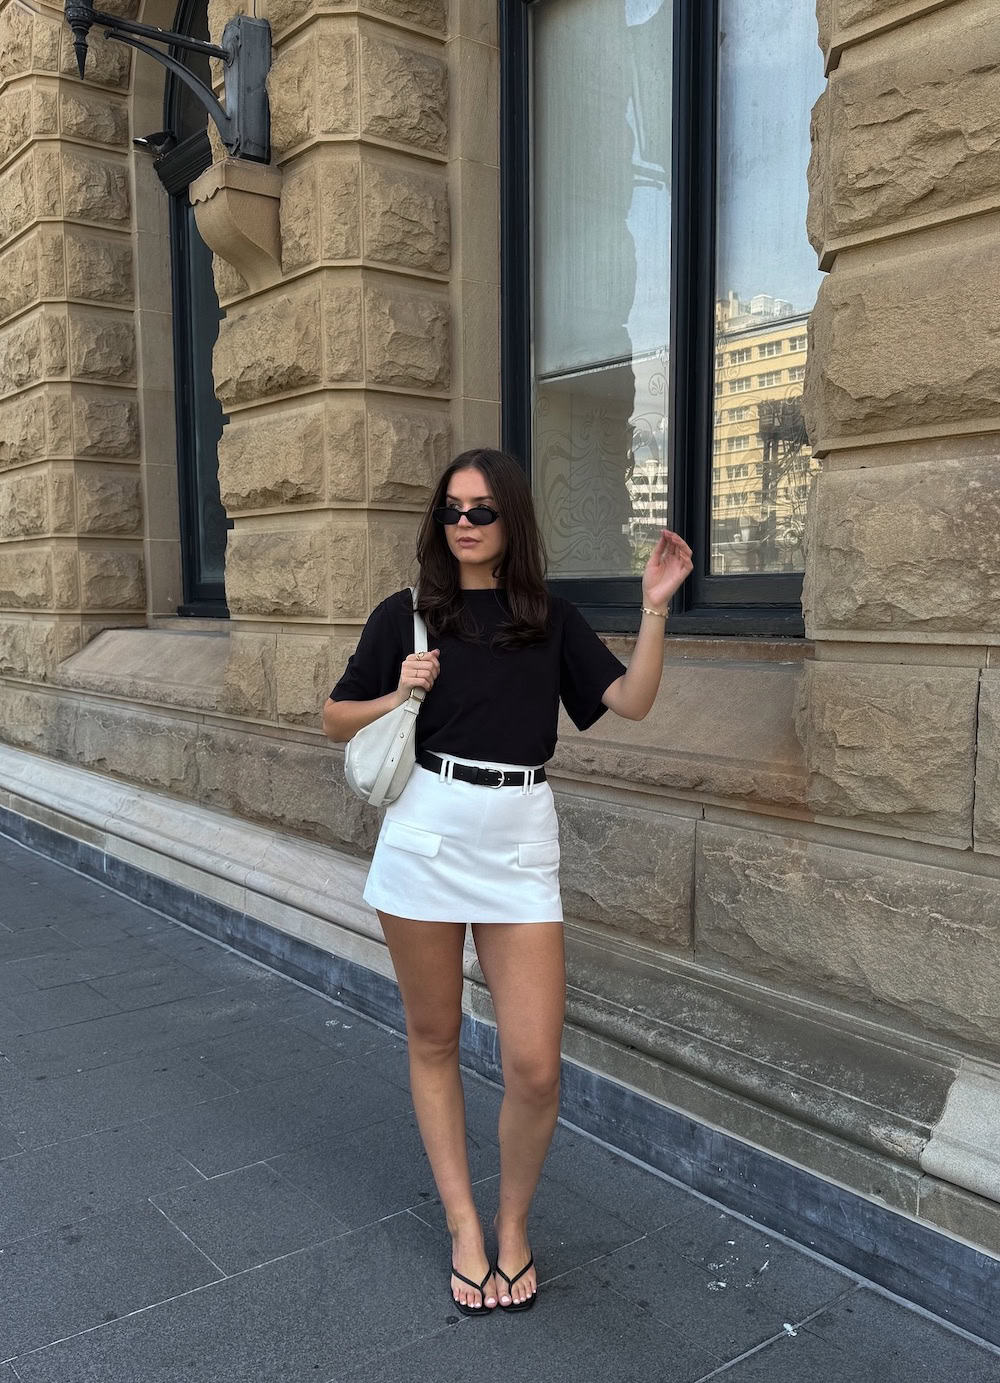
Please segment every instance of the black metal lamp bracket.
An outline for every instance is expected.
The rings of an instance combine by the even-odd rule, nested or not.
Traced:
[[[270,160],[269,115],[266,82],[271,60],[271,38],[269,21],[239,14],[226,23],[221,46],[97,11],[89,0],[66,0],[65,15],[73,34],[79,73],[83,78],[88,48],[88,32],[95,23],[105,30],[105,38],[116,39],[152,57],[178,77],[195,94],[217,126],[224,146],[231,155],[267,164]],[[226,106],[222,106],[208,85],[173,55],[150,46],[144,39],[218,58],[223,62]]]

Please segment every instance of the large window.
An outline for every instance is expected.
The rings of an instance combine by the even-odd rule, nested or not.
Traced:
[[[213,277],[211,252],[200,237],[187,187],[212,162],[206,111],[188,87],[169,73],[165,89],[164,126],[170,138],[154,166],[169,196],[178,480],[184,600],[177,613],[188,616],[227,616],[224,585],[224,559],[229,521],[220,500],[217,446],[226,419],[213,389],[212,356],[221,314]],[[194,38],[208,39],[207,0],[180,0],[173,29]],[[210,85],[209,59],[202,55],[177,49],[174,55]]]
[[[673,629],[801,633],[802,517],[812,469],[801,409],[807,320],[820,278],[805,230],[810,111],[824,81],[812,0],[504,0],[503,168],[504,444],[526,460],[547,546],[551,586],[577,601],[599,629],[636,627],[641,572],[662,526],[677,528],[695,548],[696,570],[675,602]],[[760,479],[756,489],[739,488],[723,458],[737,450]]]

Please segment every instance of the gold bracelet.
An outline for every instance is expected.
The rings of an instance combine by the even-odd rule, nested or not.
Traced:
[[[642,613],[647,614],[655,615],[664,619],[667,620],[669,611],[662,612],[643,606],[642,609]]]

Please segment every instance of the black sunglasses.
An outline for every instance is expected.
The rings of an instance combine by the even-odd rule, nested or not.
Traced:
[[[484,526],[492,523],[500,517],[496,511],[487,506],[476,506],[464,511],[454,506],[448,506],[436,507],[432,512],[433,518],[439,523],[447,525],[457,524],[464,512],[472,525],[479,526]]]

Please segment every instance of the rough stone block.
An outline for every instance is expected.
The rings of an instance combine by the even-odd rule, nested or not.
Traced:
[[[318,287],[310,286],[256,299],[249,305],[232,309],[221,323],[214,351],[214,373],[217,396],[224,405],[255,400],[320,382],[322,375],[322,335],[320,323],[320,296]]]
[[[89,45],[85,76],[87,80],[97,85],[127,90],[129,84],[130,50],[125,44],[99,41]],[[73,35],[68,25],[63,25],[61,50],[59,57],[59,70],[61,74],[75,78],[78,74],[77,60],[73,46]]]
[[[344,620],[365,620],[370,612],[364,576],[367,566],[369,538],[363,527],[349,527],[345,524],[336,526],[331,530],[329,551],[330,599],[330,613],[333,618]]]
[[[355,134],[359,131],[358,88],[357,68],[358,60],[358,41],[353,21],[333,21],[327,23],[320,29],[316,43],[316,59],[318,71],[322,75],[317,85],[317,128],[324,134]]]
[[[448,152],[448,76],[446,63],[432,52],[387,40],[374,34],[364,34],[361,47],[362,115],[362,134],[443,155]]]
[[[443,35],[447,28],[448,12],[446,0],[367,0],[367,8],[381,13],[408,26],[421,27]]]
[[[277,641],[277,713],[280,722],[318,729],[321,722],[321,710],[332,686],[330,667],[330,640],[322,638],[299,638],[281,635]]]
[[[821,184],[814,189],[825,211],[822,239],[835,240],[915,216],[923,216],[992,195],[1000,175],[1000,38],[992,5],[964,5],[960,24],[948,7],[919,24],[905,26],[885,39],[849,48],[829,84],[820,145],[811,173]]]
[[[81,593],[81,605],[88,610],[142,610],[146,609],[146,591],[143,558],[139,551],[128,548],[98,549],[85,547],[80,550],[79,560]]]
[[[314,529],[296,530],[242,530],[238,525],[229,535],[226,557],[226,590],[231,614],[283,617],[305,616],[326,617],[329,582],[329,556],[326,535]]]
[[[0,161],[5,162],[32,137],[32,92],[28,84],[6,85],[0,93]]]
[[[67,314],[62,307],[45,306],[40,313],[40,321],[43,371],[47,376],[64,375],[68,367],[67,342]]]
[[[74,471],[71,465],[55,466],[50,468],[50,520],[52,532],[59,534],[74,534],[77,528],[76,507],[76,489]]]
[[[801,727],[809,770],[809,807],[819,815],[858,819],[966,844],[971,840],[978,683],[976,668],[921,668],[827,661],[807,663]]]
[[[0,243],[5,242],[29,224],[35,216],[37,151],[29,149],[0,175]]]
[[[273,33],[278,34],[296,23],[311,12],[313,7],[313,0],[259,0],[257,12],[261,17],[267,19],[271,25]]]
[[[27,10],[9,3],[0,14],[0,70],[7,80],[31,70],[33,17]]]
[[[34,471],[26,474],[16,475],[0,482],[0,538],[22,538],[44,533],[48,526],[49,507],[47,477]]]
[[[980,673],[980,693],[978,711],[978,743],[976,765],[974,825],[975,847],[993,854],[1000,853],[1000,669],[988,668]]]
[[[317,164],[309,159],[300,159],[284,168],[279,210],[280,222],[282,272],[287,273],[317,261],[319,257],[319,195],[317,183]]]
[[[10,466],[41,458],[46,450],[45,411],[43,395],[36,393],[28,396],[15,396],[0,402],[0,466]]]
[[[83,766],[133,782],[168,791],[191,800],[197,796],[197,738],[189,722],[152,714],[147,708],[130,708],[82,703],[63,756]]]
[[[134,324],[130,314],[95,313],[73,310],[70,317],[70,362],[74,376],[84,379],[120,383],[134,383],[136,379],[136,353]]]
[[[37,237],[35,233],[29,233],[0,256],[0,320],[9,317],[35,302],[39,295],[39,283]]]
[[[933,238],[907,254],[887,259],[884,253],[841,252],[834,271],[823,280],[810,323],[810,351],[806,369],[803,406],[819,445],[832,438],[928,427],[993,416],[1000,410],[1000,372],[996,370],[995,345],[1000,329],[1000,299],[992,290],[1000,272],[1000,245],[971,222],[966,232]]]
[[[365,495],[365,410],[361,404],[335,398],[327,404],[325,412],[327,472],[327,498],[333,502],[363,502]]]
[[[125,304],[132,302],[134,297],[132,248],[129,241],[102,236],[88,235],[74,228],[66,228],[65,255],[67,293],[70,297]]]
[[[444,175],[437,172],[406,169],[380,160],[367,160],[364,167],[364,225],[366,257],[391,264],[444,273],[449,268],[450,254],[449,242],[450,232],[447,184]]]
[[[414,557],[416,535],[420,516],[399,514],[392,516],[370,512],[368,521],[369,531],[368,538],[371,608],[404,586],[412,584],[418,574]],[[356,617],[356,600],[336,611],[340,618]],[[335,582],[335,590],[345,590],[343,583]],[[367,618],[367,609],[361,617]]]
[[[319,168],[320,231],[320,252],[324,260],[357,259],[361,254],[361,162],[354,155],[332,150],[326,145]]]
[[[0,676],[4,675],[41,680],[45,680],[56,666],[80,647],[82,640],[82,632],[77,622],[43,620],[37,616],[33,618],[11,619],[0,619]]]
[[[118,393],[74,392],[72,402],[73,449],[80,457],[106,457],[129,458],[138,456],[140,443],[137,406],[134,398]]]
[[[365,312],[365,341],[367,376],[373,382],[398,388],[443,391],[450,386],[450,365],[449,307],[446,298],[412,290],[393,282],[380,281],[366,285],[364,298]]]
[[[12,548],[0,548],[0,608],[12,610],[23,609],[38,609],[50,607],[52,603],[52,563],[50,551],[44,548],[16,545]]]
[[[858,470],[824,470],[818,474],[810,499],[811,520],[803,608],[808,630],[928,632],[933,631],[963,632],[972,637],[1000,633],[1000,572],[996,536],[1000,528],[1000,480],[994,460],[965,459],[903,464]]]
[[[362,317],[361,292],[357,284],[334,278],[332,273],[324,279],[322,298],[326,347],[325,363],[327,380],[331,382],[360,382],[363,374],[362,347]]]
[[[267,82],[270,110],[272,156],[276,159],[295,146],[308,140],[313,132],[315,88],[315,48],[311,37],[298,42],[282,45],[276,49]]]
[[[695,942],[700,958],[718,957],[767,978],[861,1004],[876,1015],[896,1017],[945,1035],[996,1046],[1000,1038],[1000,881],[955,868],[944,869],[782,836],[702,822],[698,824],[695,908]]]
[[[448,462],[450,451],[450,423],[447,413],[426,409],[390,407],[373,401],[368,409],[368,467],[371,501],[399,501],[419,503],[428,499],[438,478]]]
[[[561,879],[564,911],[575,918],[600,922],[627,934],[668,946],[690,948],[694,883],[695,821],[687,818],[569,795],[560,800]]]
[[[59,107],[62,134],[84,139],[89,143],[108,145],[124,149],[128,147],[128,111],[124,99],[102,91],[97,91],[75,84],[61,84]]]
[[[224,678],[222,709],[231,714],[262,720],[273,720],[275,716],[275,636],[233,632],[229,641],[229,654]]]
[[[26,317],[19,318],[0,332],[0,391],[6,394],[38,382],[43,376],[44,364],[41,314],[34,313]]]
[[[323,412],[320,404],[298,409],[289,409],[263,414],[238,415],[225,429],[219,444],[219,478],[221,498],[227,512],[278,507],[288,504],[315,502],[323,497]]]
[[[131,209],[127,166],[123,163],[82,154],[68,149],[62,156],[64,215],[68,218],[104,223],[116,226],[126,226],[130,223]],[[106,48],[113,48],[117,45],[107,44]]]
[[[52,552],[52,601],[54,608],[62,610],[77,610],[80,605],[80,576],[77,550],[74,544],[61,543],[54,546]]]
[[[121,535],[142,534],[142,504],[139,473],[137,468],[118,465],[107,467],[80,464],[76,473],[77,517],[80,534],[112,534]]]

